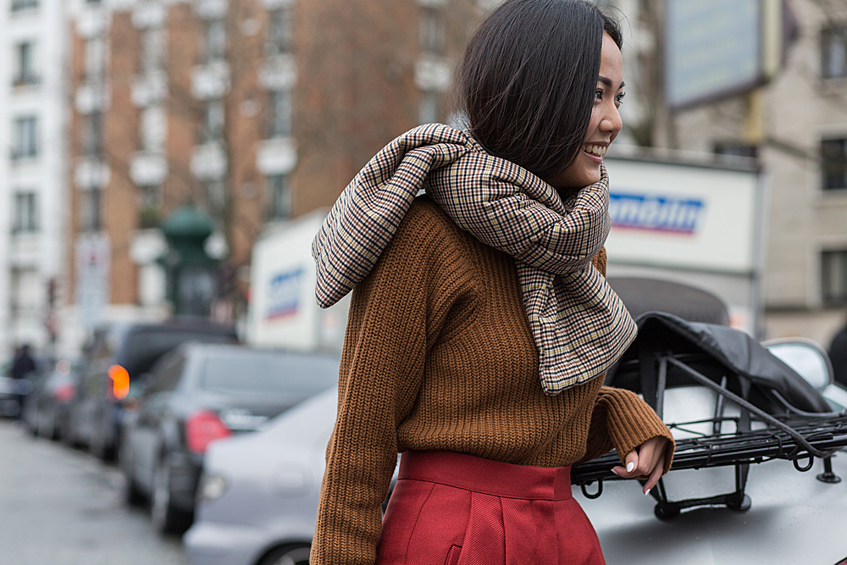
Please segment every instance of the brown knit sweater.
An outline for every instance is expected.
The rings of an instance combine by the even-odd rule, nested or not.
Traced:
[[[460,229],[427,197],[418,198],[369,276],[354,289],[340,371],[338,417],[327,450],[327,461],[310,564],[373,564],[381,531],[380,504],[386,495],[398,452],[409,450],[451,450],[509,463],[539,466],[562,466],[599,456],[614,447],[622,456],[653,436],[673,437],[652,409],[631,392],[602,386],[602,377],[550,397],[543,393],[538,375],[538,354],[529,328],[513,258],[482,243]],[[605,250],[593,262],[605,274]],[[674,449],[670,444],[666,458],[666,472]]]

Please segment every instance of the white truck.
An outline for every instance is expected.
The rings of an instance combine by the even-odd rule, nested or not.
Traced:
[[[762,338],[763,313],[762,280],[764,271],[767,206],[767,176],[751,164],[725,165],[695,161],[689,156],[670,155],[664,159],[640,155],[629,157],[616,155],[604,159],[610,178],[610,210],[612,229],[606,243],[608,258],[607,274],[610,278],[641,277],[670,281],[696,287],[720,297],[728,305],[731,326]]]
[[[311,243],[327,214],[327,210],[317,210],[265,233],[254,245],[251,264],[249,302],[246,332],[246,341],[250,345],[308,351],[340,352],[343,342],[349,304],[349,295],[330,308],[322,309],[317,305],[315,297],[315,264],[311,254]]]

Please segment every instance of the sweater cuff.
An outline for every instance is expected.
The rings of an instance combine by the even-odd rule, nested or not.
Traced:
[[[669,471],[671,466],[675,447],[675,443],[671,432],[649,405],[633,392],[628,390],[604,387],[604,401],[607,405],[608,415],[608,433],[621,461],[625,464],[623,460],[628,453],[650,439],[656,437],[663,437],[669,440],[665,450],[665,457],[663,475]]]

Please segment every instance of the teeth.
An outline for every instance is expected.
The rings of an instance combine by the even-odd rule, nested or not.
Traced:
[[[607,149],[605,146],[589,145],[585,145],[584,150],[588,153],[596,156],[603,157],[605,154]]]

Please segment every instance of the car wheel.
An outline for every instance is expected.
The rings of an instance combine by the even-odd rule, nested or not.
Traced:
[[[156,467],[154,474],[153,487],[150,504],[152,521],[156,530],[163,534],[175,534],[182,533],[187,529],[188,521],[186,514],[172,504],[171,491],[170,468],[166,456],[161,459]]]
[[[102,425],[100,430],[94,432],[90,442],[90,450],[93,455],[104,462],[110,462],[115,460],[115,445],[107,445],[107,435],[106,428],[108,425],[107,423]]]
[[[258,565],[308,565],[310,553],[310,545],[306,544],[297,544],[278,547],[267,553]]]
[[[125,502],[131,506],[140,506],[146,500],[137,483],[134,478],[133,465],[132,456],[130,452],[129,447],[124,445],[120,451],[118,459],[119,467],[122,471],[125,479],[124,494]]]
[[[22,417],[22,421],[26,430],[34,437],[38,437],[39,433],[39,428],[38,415],[36,410],[35,415],[29,418],[25,417],[26,412]]]
[[[99,459],[104,460],[105,449],[102,438],[101,434],[95,432],[90,439],[89,444],[89,450],[92,455]]]
[[[36,414],[37,431],[39,436],[45,438],[50,439],[54,439],[55,425],[52,411],[49,412],[45,409],[38,408]]]
[[[68,447],[73,448],[77,447],[79,444],[75,427],[75,422],[73,414],[70,410],[62,429],[61,439],[62,443]]]

